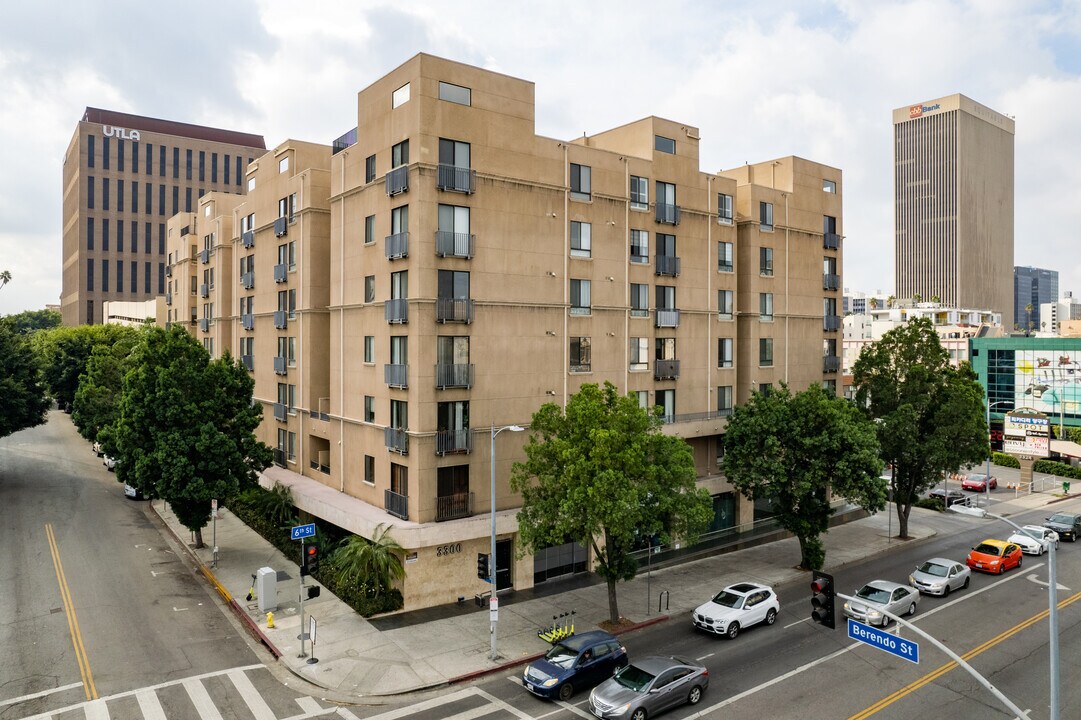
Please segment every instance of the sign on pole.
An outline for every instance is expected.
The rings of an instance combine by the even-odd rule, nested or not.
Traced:
[[[498,597],[493,594],[490,598],[490,622],[496,622],[498,619],[498,610],[499,606],[498,601]]]
[[[848,637],[870,645],[891,654],[914,663],[919,664],[919,648],[918,643],[895,636],[890,633],[848,618]]]
[[[297,540],[315,536],[316,533],[315,524],[313,523],[302,525],[291,527],[291,540]]]
[[[1004,418],[1004,429],[1003,448],[1004,452],[1015,455],[1037,458],[1045,458],[1049,456],[1050,422],[1048,416],[1042,413],[1028,412],[1018,410],[1007,413]]]
[[[316,638],[317,624],[316,619],[313,615],[309,615],[309,632],[310,640],[313,646],[313,654],[314,652],[314,646],[316,643]]]

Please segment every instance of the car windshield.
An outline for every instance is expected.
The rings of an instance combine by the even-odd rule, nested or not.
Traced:
[[[725,607],[732,608],[741,608],[744,598],[744,596],[733,593],[727,590],[723,590],[713,598],[713,602]]]
[[[856,597],[865,600],[876,603],[888,603],[890,599],[890,592],[870,585],[866,585],[856,593]]]
[[[618,672],[614,677],[615,681],[619,684],[636,692],[642,692],[649,684],[653,680],[655,676],[633,665],[628,665]]]
[[[1040,529],[1024,527],[1023,530],[1023,534],[1037,540],[1042,540],[1044,537],[1044,533],[1042,528]]]
[[[558,644],[546,653],[545,658],[548,662],[558,667],[566,669],[571,667],[578,655],[576,651],[562,644]]]
[[[919,571],[926,574],[938,577],[945,577],[947,574],[947,567],[939,564],[928,561],[923,564],[919,567]]]
[[[1074,516],[1067,514],[1055,514],[1050,517],[1049,520],[1051,522],[1059,523],[1067,525],[1072,525],[1074,521]]]
[[[975,552],[998,557],[1000,555],[1001,549],[997,546],[985,543],[980,543],[974,550]]]

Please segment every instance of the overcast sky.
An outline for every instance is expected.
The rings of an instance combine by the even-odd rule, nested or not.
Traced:
[[[173,2],[39,0],[6,4],[0,35],[0,266],[14,277],[0,292],[0,316],[59,302],[61,287],[61,162],[85,106],[263,134],[269,148],[289,138],[327,143],[356,125],[356,92],[422,51],[535,82],[537,134],[569,140],[654,114],[701,128],[701,170],[709,172],[793,154],[843,169],[846,288],[868,292],[893,290],[891,109],[959,92],[1015,119],[1015,263],[1060,271],[1060,289],[1081,292],[1081,253],[1077,235],[1081,210],[1081,0],[1060,2],[976,0],[970,2],[859,0],[600,2],[431,2],[226,0]]]

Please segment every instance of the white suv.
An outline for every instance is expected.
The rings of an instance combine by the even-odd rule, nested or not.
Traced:
[[[769,586],[748,582],[744,582],[728,586],[722,590],[708,602],[698,607],[692,614],[692,623],[697,628],[732,639],[736,638],[741,629],[760,623],[771,625],[775,623],[779,609],[779,601],[774,591]]]

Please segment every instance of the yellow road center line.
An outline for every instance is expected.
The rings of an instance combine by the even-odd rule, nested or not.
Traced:
[[[92,700],[99,698],[89,664],[78,623],[74,606],[61,562],[59,550],[51,524],[46,524],[45,529],[63,603],[76,658],[87,699]]]
[[[950,661],[917,680],[887,696],[860,712],[852,716],[847,720],[862,720],[874,714],[900,699],[940,677],[958,666],[955,661]],[[1048,617],[1050,610],[1045,610],[1027,619],[976,647],[961,656],[966,662],[994,646]],[[1058,608],[1063,608],[1081,599],[1081,591],[1058,603]]]

